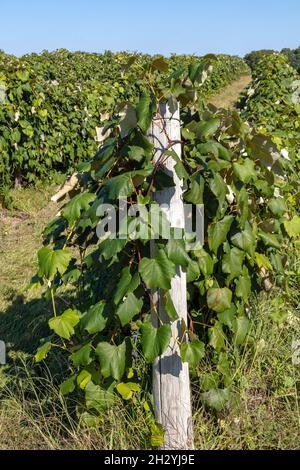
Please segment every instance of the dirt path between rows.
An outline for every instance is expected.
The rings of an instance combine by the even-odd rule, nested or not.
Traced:
[[[248,86],[251,81],[251,75],[246,75],[235,81],[229,85],[219,94],[209,99],[209,102],[215,106],[221,108],[229,109],[234,107],[238,100],[240,95],[244,89]]]

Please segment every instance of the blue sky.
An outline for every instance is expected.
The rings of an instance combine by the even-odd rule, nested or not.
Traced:
[[[31,52],[39,52],[45,49],[52,50],[62,47],[72,50],[79,50],[101,52],[108,49],[115,51],[122,50],[169,54],[170,52],[204,54],[210,52],[219,52],[243,55],[252,50],[264,48],[280,49],[284,47],[294,48],[300,46],[300,0],[150,0],[0,0],[0,49],[18,55]]]

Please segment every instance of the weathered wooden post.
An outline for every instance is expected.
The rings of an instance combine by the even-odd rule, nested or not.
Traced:
[[[165,433],[165,442],[162,449],[193,449],[193,441],[192,418],[189,371],[188,363],[182,363],[177,338],[182,336],[180,323],[182,319],[187,325],[186,274],[182,271],[181,267],[177,265],[176,274],[171,283],[170,295],[179,317],[177,321],[171,322],[172,335],[170,345],[163,355],[156,359],[153,365],[153,388],[155,415],[158,422],[163,426]],[[148,135],[155,145],[155,160],[159,159],[174,140],[172,147],[181,159],[181,152],[180,113],[178,104],[171,106],[167,103],[161,103],[160,108],[160,113],[153,119],[151,128]],[[182,196],[183,190],[183,183],[176,174],[174,167],[176,163],[173,158],[169,157],[165,161],[164,165],[168,174],[173,176],[176,188],[169,188],[156,192],[154,198],[160,204],[167,204],[169,209],[167,214],[171,227],[184,228],[184,209]],[[165,322],[171,321],[164,310],[162,291],[158,289],[153,291],[152,300],[152,308],[157,310],[161,319]],[[157,326],[157,315],[153,313],[152,318],[153,323]],[[152,255],[156,254],[154,243],[152,242]]]

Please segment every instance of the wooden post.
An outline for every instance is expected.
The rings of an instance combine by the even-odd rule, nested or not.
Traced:
[[[177,266],[176,274],[171,283],[170,295],[180,319],[171,323],[172,335],[170,345],[164,354],[155,360],[153,367],[153,388],[155,415],[158,422],[163,426],[165,433],[165,442],[161,449],[193,449],[192,417],[189,372],[188,363],[182,363],[177,338],[182,336],[181,325],[181,319],[187,324],[186,274],[182,271],[181,267]],[[181,144],[180,121],[179,104],[174,108],[174,104],[163,103],[160,107],[160,114],[153,119],[151,128],[148,134],[155,147],[155,161],[160,158],[172,141],[178,141],[172,147],[181,159]],[[169,209],[167,214],[171,227],[184,228],[184,209],[182,197],[183,189],[183,182],[178,178],[174,169],[176,162],[169,156],[164,163],[167,173],[173,176],[176,188],[169,188],[156,192],[154,198],[159,204],[169,204]],[[153,290],[152,296],[153,306],[159,313],[160,318],[165,322],[170,322],[163,305],[162,290]],[[157,316],[153,313],[152,317],[153,325],[157,326]],[[155,255],[155,246],[153,240],[150,254]]]

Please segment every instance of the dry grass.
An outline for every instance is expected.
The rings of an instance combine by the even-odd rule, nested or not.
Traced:
[[[233,109],[238,100],[240,95],[244,89],[248,86],[251,81],[251,76],[246,75],[235,81],[229,85],[219,94],[209,99],[210,103],[219,108]]]
[[[48,373],[40,378],[31,365],[31,358],[40,337],[45,335],[50,308],[46,301],[40,299],[40,291],[25,291],[31,275],[36,271],[36,252],[41,242],[41,232],[46,223],[57,212],[57,206],[48,202],[49,198],[48,191],[32,190],[14,191],[13,198],[17,210],[0,212],[0,237],[1,242],[0,263],[0,338],[7,342],[10,350],[10,366],[0,367],[0,449],[141,449],[149,447],[149,426],[141,400],[127,407],[117,400],[113,408],[104,414],[97,429],[91,430],[79,424],[76,414],[76,404],[67,402],[58,392],[56,377]],[[293,339],[300,339],[300,297],[299,293],[300,265],[299,251],[290,250],[288,290],[275,290],[270,294],[262,294],[252,305],[253,328],[252,341],[242,354],[235,350],[230,351],[236,393],[239,399],[235,406],[218,414],[204,409],[199,399],[199,380],[196,373],[193,378],[194,422],[195,445],[197,449],[300,449],[299,385],[300,381],[300,366],[293,366],[291,359]],[[288,313],[287,319],[280,324],[273,322],[271,315],[282,310]],[[202,369],[210,370],[211,364],[203,364]]]
[[[241,358],[236,354],[234,372],[235,388],[238,398],[238,403],[227,412],[223,412],[213,421],[211,415],[200,410],[199,414],[195,416],[195,434],[198,448],[221,449],[300,449],[300,425],[299,402],[300,367],[292,364],[292,344],[293,340],[300,337],[300,320],[299,309],[288,300],[284,306],[290,311],[288,320],[280,325],[274,323],[270,316],[274,309],[270,301],[270,295],[262,294],[252,307],[252,313],[255,317],[252,327],[253,337],[253,344],[247,348]],[[279,298],[281,294],[279,290],[272,293],[273,299]]]
[[[74,410],[74,404],[66,401],[58,391],[51,376],[42,378],[33,376],[32,371],[28,370],[24,362],[20,374],[21,376],[27,370],[26,376],[17,385],[15,380],[0,389],[0,451],[5,449],[12,450],[20,449],[39,450],[60,450],[67,449],[71,450],[116,449],[134,449],[147,447],[149,432],[145,416],[141,407],[136,407],[130,411],[117,399],[114,406],[103,415],[96,428],[91,429],[77,419]]]
[[[7,306],[7,302],[14,299],[16,295],[24,294],[29,281],[36,268],[37,259],[36,254],[37,250],[41,245],[41,233],[48,221],[52,219],[57,210],[57,206],[49,202],[49,191],[32,189],[12,190],[12,196],[13,202],[17,209],[8,210],[0,208],[0,312]]]

